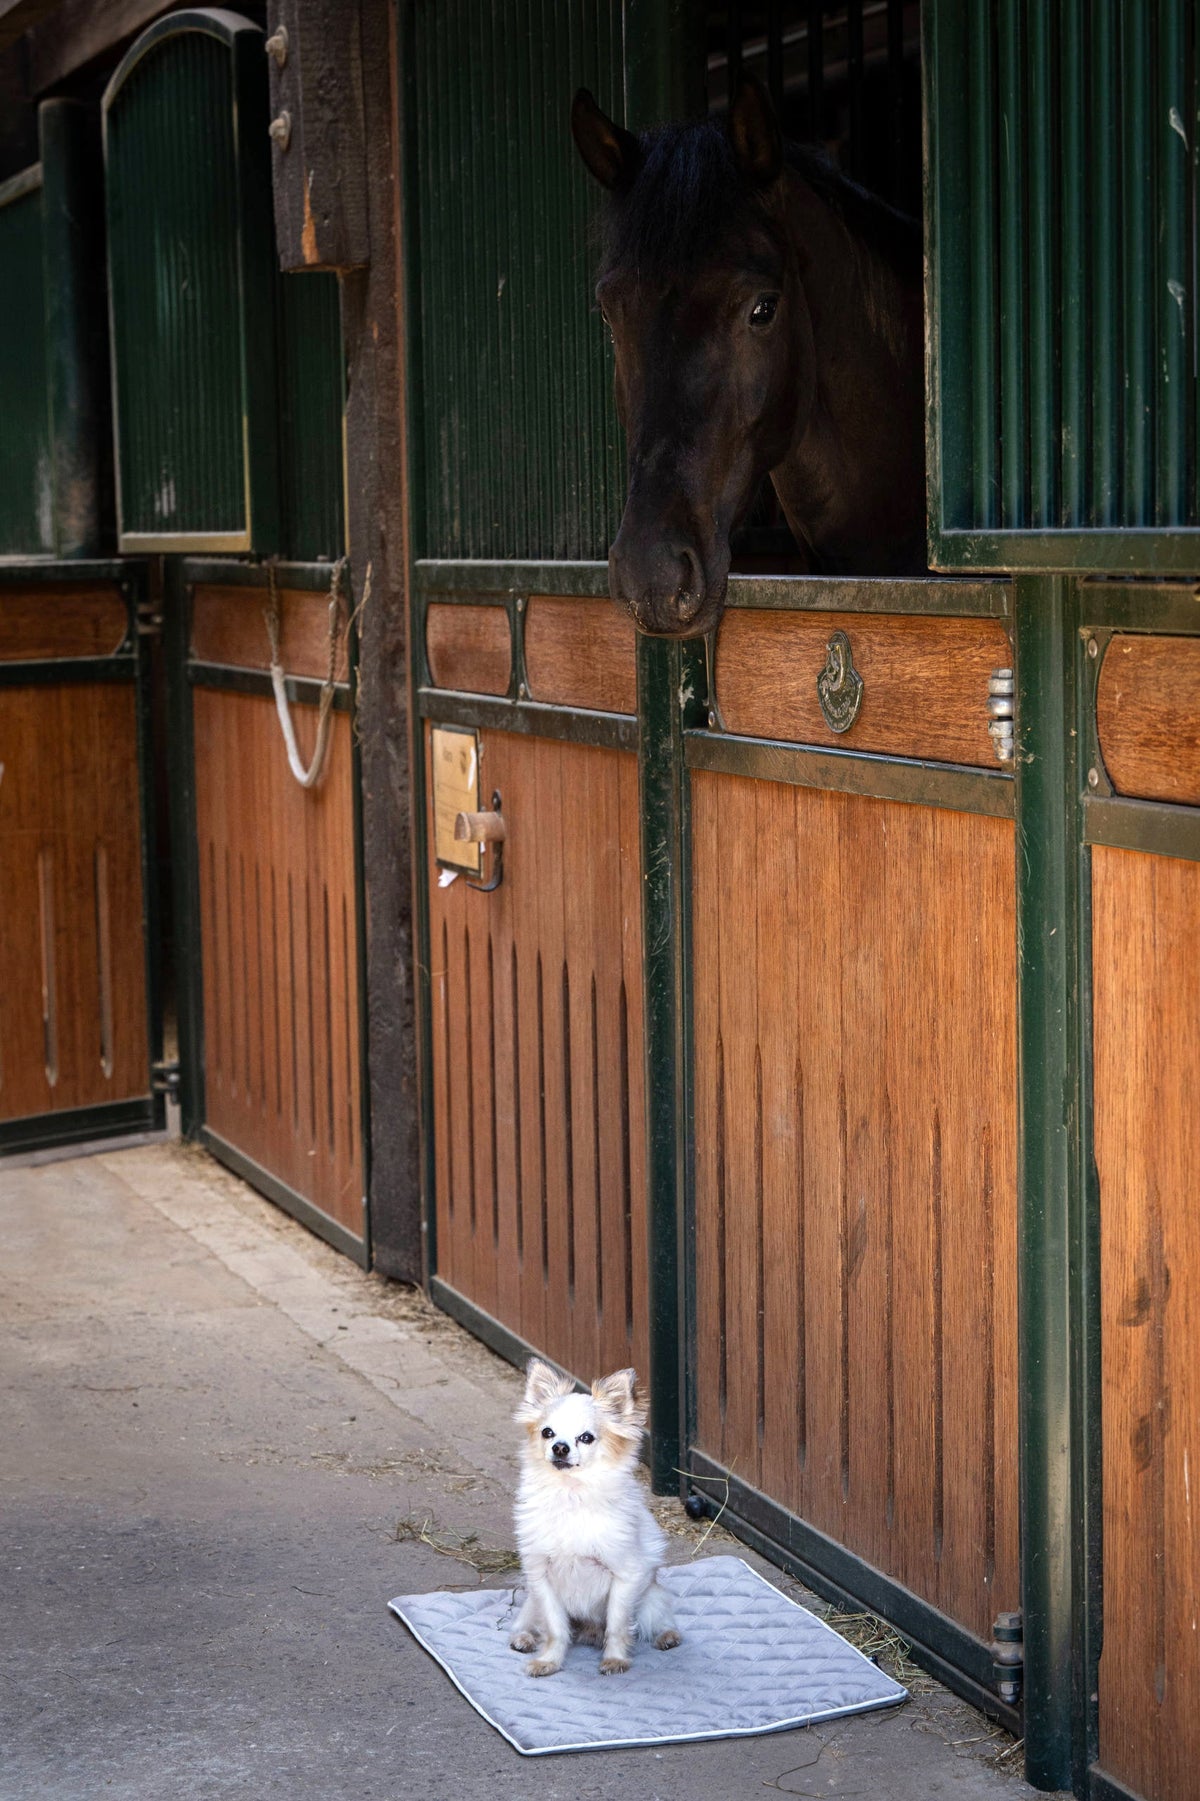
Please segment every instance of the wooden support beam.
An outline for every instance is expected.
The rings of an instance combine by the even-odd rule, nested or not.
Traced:
[[[268,0],[267,51],[270,67],[271,124],[276,234],[281,269],[347,269],[366,265],[370,255],[363,57],[363,21],[361,8],[341,0]]]

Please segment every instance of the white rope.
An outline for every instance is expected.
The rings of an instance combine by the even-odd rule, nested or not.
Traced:
[[[330,735],[330,725],[336,682],[336,667],[342,620],[342,585],[347,559],[342,556],[332,570],[328,622],[329,666],[319,699],[316,744],[307,770],[299,752],[286,689],[286,676],[280,660],[280,612],[274,561],[268,564],[269,600],[264,612],[271,649],[270,672],[277,710],[291,772],[301,788],[310,789],[320,780],[326,764]]]

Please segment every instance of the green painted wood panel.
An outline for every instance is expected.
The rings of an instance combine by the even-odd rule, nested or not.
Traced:
[[[340,556],[344,547],[344,420],[345,384],[338,276],[329,272],[278,275],[277,341],[279,364],[279,414],[281,553],[289,561],[308,562]]]
[[[116,72],[104,96],[107,219],[121,547],[275,550],[278,539],[274,322],[275,303],[264,58],[259,30],[227,13],[175,14],[144,32]]]
[[[414,449],[418,460],[416,550],[422,556],[562,559],[605,556],[623,503],[623,459],[612,400],[611,352],[593,298],[597,196],[574,150],[568,117],[575,89],[588,85],[611,116],[624,120],[622,59],[625,5],[620,0],[411,0],[405,10],[410,224],[415,257],[409,271],[410,322],[421,370],[415,393]]]
[[[45,314],[41,171],[38,167],[0,188],[0,320],[0,394],[3,398],[3,416],[0,425],[0,555],[52,554],[54,546],[54,499]]]
[[[926,0],[925,75],[930,133],[927,196],[930,259],[932,539],[938,562],[1007,565],[1013,560],[996,533],[1070,535],[1071,563],[1103,567],[1108,551],[1086,534],[1133,529],[1169,537],[1200,526],[1200,474],[1197,463],[1197,97],[1199,72],[1196,0],[1049,0],[1037,7],[1018,0]],[[1150,536],[1139,554],[1155,567],[1162,545]],[[955,548],[954,533],[976,534]],[[1064,567],[1060,550],[1045,566]]]

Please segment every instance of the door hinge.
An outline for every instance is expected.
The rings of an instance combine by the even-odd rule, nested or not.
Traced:
[[[166,1095],[169,1099],[177,1101],[179,1097],[180,1081],[180,1063],[176,1060],[159,1062],[152,1065],[152,1080],[151,1085],[153,1093]]]
[[[991,1647],[995,1687],[1000,1700],[1010,1706],[1016,1706],[1020,1700],[1023,1680],[1023,1617],[1020,1611],[998,1613],[993,1626],[994,1638]]]
[[[989,677],[987,710],[989,721],[988,728],[996,758],[1000,763],[1011,763],[1014,759],[1014,672],[1012,668],[1000,668]]]

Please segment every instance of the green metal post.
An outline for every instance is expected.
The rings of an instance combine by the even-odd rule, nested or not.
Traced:
[[[699,722],[703,701],[703,657],[697,646],[639,636],[637,651],[644,964],[650,1334],[651,1474],[657,1492],[679,1490],[685,1410],[684,1307],[682,1242],[686,1160],[683,954],[685,902],[680,880],[683,856],[682,729]],[[629,0],[626,28],[625,98],[627,126],[635,131],[661,121],[698,114],[702,107],[703,54],[697,31],[697,9],[680,0]]]
[[[1028,576],[1015,583],[1017,722],[1017,926],[1018,948],[1020,1431],[1026,1774],[1035,1787],[1069,1788],[1072,1777],[1074,1483],[1073,1478],[1073,1237],[1078,1225],[1079,1005],[1074,676],[1072,591],[1061,577]]]

